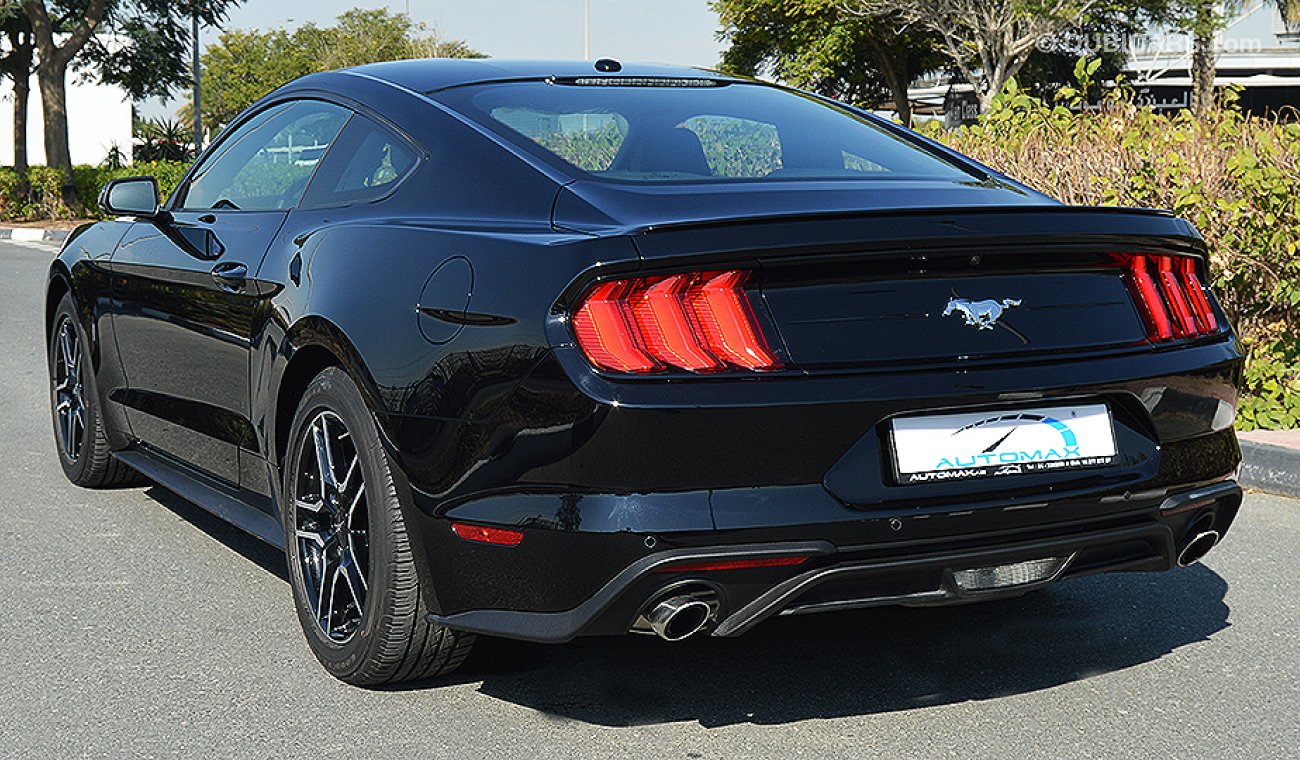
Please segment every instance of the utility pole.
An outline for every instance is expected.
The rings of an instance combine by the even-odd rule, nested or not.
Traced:
[[[590,0],[584,0],[584,51],[583,56],[584,60],[590,60]]]
[[[200,60],[200,43],[199,39],[200,27],[198,15],[196,11],[192,16],[192,82],[193,86],[192,105],[193,140],[196,158],[202,149],[203,137],[200,90],[201,79]]]

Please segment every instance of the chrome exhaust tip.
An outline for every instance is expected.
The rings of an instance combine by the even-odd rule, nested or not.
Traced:
[[[712,591],[672,595],[652,604],[634,629],[651,633],[666,641],[680,641],[696,634],[705,629],[714,619],[717,613],[717,597]]]
[[[1195,563],[1205,556],[1220,540],[1220,534],[1214,530],[1207,530],[1198,533],[1190,540],[1180,553],[1177,560],[1179,566],[1186,567]]]

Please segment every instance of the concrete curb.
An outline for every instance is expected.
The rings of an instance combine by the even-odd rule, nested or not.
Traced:
[[[1276,446],[1249,440],[1240,440],[1243,459],[1240,483],[1246,487],[1274,494],[1300,499],[1300,450],[1281,446]]]
[[[22,242],[43,242],[62,243],[69,237],[70,231],[66,230],[22,227],[0,227],[0,240],[10,240]]]

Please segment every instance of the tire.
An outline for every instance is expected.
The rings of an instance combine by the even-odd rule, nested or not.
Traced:
[[[71,295],[65,294],[58,305],[53,319],[47,354],[51,389],[51,409],[55,441],[61,467],[68,480],[79,486],[91,488],[117,487],[137,483],[142,478],[133,469],[112,457],[106,435],[99,395],[88,349],[89,341],[79,319]]]
[[[451,672],[464,661],[475,637],[429,622],[388,457],[381,444],[374,417],[351,378],[339,368],[327,368],[311,381],[296,411],[285,456],[283,519],[287,541],[288,568],[298,617],[314,655],[332,675],[353,685],[372,686],[433,677]]]

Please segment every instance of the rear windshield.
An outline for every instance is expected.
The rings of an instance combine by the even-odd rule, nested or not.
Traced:
[[[637,80],[641,84],[620,84],[618,79],[593,79],[572,83],[534,81],[486,84],[452,89],[434,95],[442,102],[526,148],[560,160],[594,178],[630,182],[747,181],[802,179],[925,179],[972,180],[972,175],[869,119],[812,97],[760,84],[714,82],[710,80]]]

